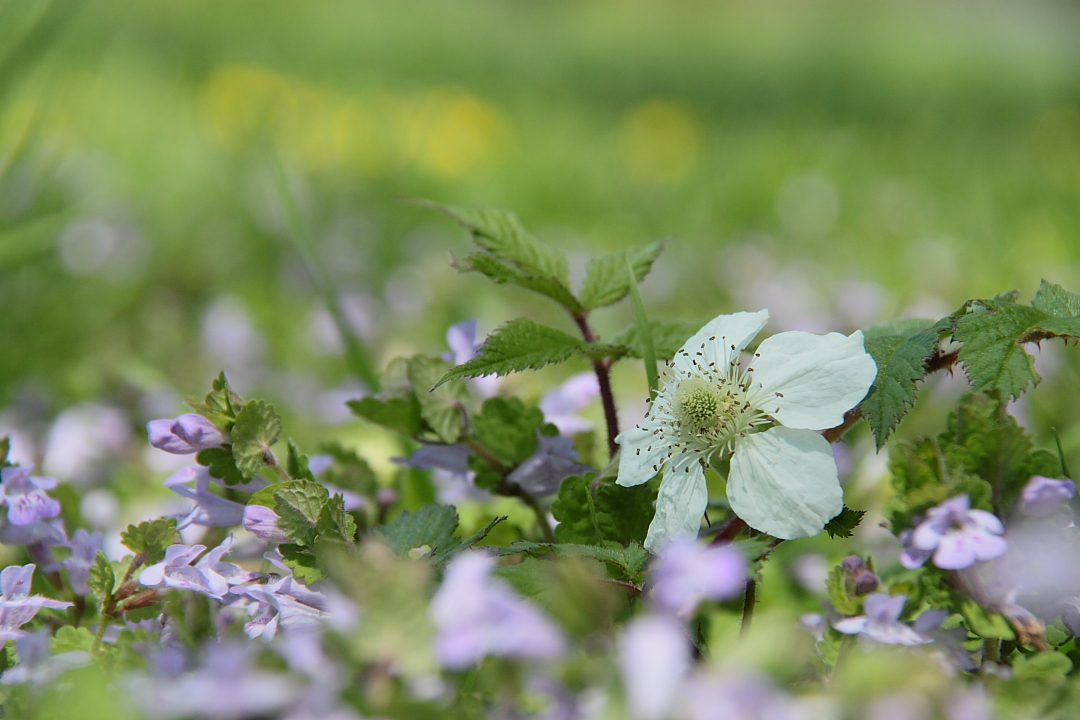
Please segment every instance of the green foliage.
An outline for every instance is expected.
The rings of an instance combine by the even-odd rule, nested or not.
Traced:
[[[889,468],[895,493],[885,506],[884,515],[891,522],[893,533],[911,526],[911,518],[950,497],[967,492],[973,507],[994,512],[1000,516],[1006,515],[1030,476],[1038,474],[1053,478],[1060,476],[1060,464],[1054,453],[1034,447],[1033,441],[997,400],[980,395],[966,395],[949,418],[946,430],[935,438],[925,438],[913,443],[897,443],[890,452]]]
[[[237,466],[232,452],[229,448],[215,447],[202,450],[196,456],[196,460],[199,464],[207,467],[211,476],[223,480],[226,485],[231,486],[248,482]]]
[[[649,555],[638,542],[631,542],[625,547],[604,547],[571,543],[537,543],[525,541],[517,541],[506,547],[497,549],[497,554],[501,556],[524,553],[534,556],[554,555],[558,557],[589,557],[609,564],[619,571],[621,576],[632,583],[641,580]]]
[[[594,495],[590,490],[595,474],[588,473],[584,476],[573,476],[565,479],[560,486],[558,497],[552,506],[552,514],[560,523],[555,529],[556,542],[595,546],[602,546],[612,542],[620,545],[643,542],[654,513],[655,491],[648,483],[631,488],[621,487],[607,480],[599,483]]]
[[[421,406],[415,395],[411,393],[405,398],[391,398],[385,401],[370,397],[348,401],[347,405],[356,415],[394,431],[411,438],[418,436],[422,428]]]
[[[391,522],[377,529],[377,534],[400,556],[408,557],[410,551],[425,547],[427,556],[434,565],[442,565],[455,555],[482,540],[503,517],[496,517],[472,536],[464,541],[455,535],[459,522],[456,509],[450,505],[425,505],[412,513],[404,511]]]
[[[873,431],[878,449],[882,448],[891,433],[916,400],[916,382],[922,379],[926,371],[926,364],[932,355],[942,333],[934,329],[924,329],[907,336],[901,334],[883,335],[879,334],[866,340],[865,347],[877,365],[877,375],[866,397],[859,406],[860,412],[868,421]]]
[[[321,446],[320,450],[334,457],[334,464],[323,473],[326,482],[339,488],[362,495],[372,495],[376,489],[377,481],[374,471],[369,464],[354,451],[344,447],[339,443],[328,443]]]
[[[319,520],[323,510],[329,500],[328,490],[319,483],[304,481],[291,481],[272,486],[275,503],[274,509],[279,517],[278,526],[291,539],[299,545],[309,547],[314,546],[318,533]]]
[[[640,283],[651,269],[652,265],[664,248],[664,241],[658,241],[640,247],[621,250],[592,258],[587,265],[586,274],[579,296],[580,304],[588,310],[613,304],[623,299],[630,292],[630,282],[626,268],[628,261],[632,266],[635,280]]]
[[[829,521],[824,528],[831,538],[848,538],[852,536],[854,528],[859,525],[866,511],[854,510],[845,505],[840,513]]]
[[[829,601],[837,611],[845,615],[858,615],[861,608],[861,599],[849,593],[846,580],[846,576],[843,566],[837,565],[830,571],[826,581],[826,588]]]
[[[357,527],[354,518],[346,512],[342,494],[331,496],[322,507],[319,514],[316,525],[317,538],[322,541],[343,543],[349,545],[354,543]]]
[[[314,482],[315,478],[310,469],[308,463],[308,457],[302,454],[290,438],[287,443],[286,473],[292,478],[298,480],[308,480]]]
[[[104,597],[113,594],[116,580],[115,574],[111,563],[103,551],[98,551],[90,568],[87,583],[90,590],[99,597]]]
[[[282,556],[282,561],[292,572],[294,577],[305,585],[309,585],[321,579],[323,575],[314,552],[310,549],[296,544],[289,543],[279,545],[278,549]]]
[[[1033,307],[1041,311],[1057,317],[1072,317],[1080,315],[1080,295],[1067,291],[1058,285],[1042,280],[1040,286],[1032,303]]]
[[[202,415],[219,427],[226,430],[230,429],[238,412],[243,405],[243,399],[233,391],[227,380],[225,373],[222,371],[212,383],[212,391],[207,394],[202,402],[194,399],[188,399],[187,404],[196,412]]]
[[[480,272],[500,284],[510,283],[529,289],[549,297],[573,312],[580,312],[584,309],[569,289],[568,268],[565,256],[557,250],[543,245],[535,240],[524,228],[514,213],[494,208],[449,206],[424,202],[427,206],[440,211],[452,218],[470,232],[474,240],[485,252],[474,253],[455,265],[459,270]]]
[[[996,639],[1011,640],[1015,639],[1015,634],[1006,619],[999,614],[987,611],[972,600],[964,598],[960,604],[960,609],[968,629],[974,634],[986,639]]]
[[[407,369],[408,378],[415,391],[423,419],[427,424],[443,442],[453,443],[458,441],[464,425],[463,412],[463,404],[468,396],[467,387],[462,380],[447,380],[445,376],[450,365],[439,358],[419,355],[409,359]]]
[[[523,317],[506,323],[491,334],[480,348],[476,357],[469,361],[453,368],[438,381],[440,385],[458,378],[479,377],[486,375],[504,375],[529,369],[539,369],[547,365],[562,362],[575,353],[585,353],[588,348],[588,344],[556,329],[540,325]]]
[[[518,398],[504,398],[494,397],[486,400],[477,414],[472,417],[473,434],[477,442],[489,451],[504,468],[512,468],[529,458],[537,451],[537,432],[547,435],[557,435],[557,430],[553,425],[545,424],[542,412],[536,407],[526,405]],[[485,460],[473,454],[470,458],[470,465],[477,473],[476,484],[487,489],[493,488],[499,479],[499,473]]]
[[[58,628],[50,643],[50,651],[55,654],[72,651],[90,652],[94,642],[94,634],[86,627],[63,626]]]
[[[9,457],[11,446],[11,439],[9,435],[4,435],[0,440],[0,468],[8,467],[12,466],[8,459]]]
[[[143,556],[145,564],[155,564],[164,558],[166,548],[176,542],[176,520],[171,518],[157,518],[153,520],[141,522],[137,525],[129,525],[125,531],[121,533],[121,543],[134,553]]]
[[[251,400],[242,406],[237,415],[232,431],[232,453],[238,470],[246,482],[250,481],[264,468],[272,464],[273,458],[271,447],[276,443],[282,428],[282,421],[275,411],[274,406],[259,400]]]
[[[705,322],[677,321],[650,321],[649,326],[657,359],[670,360],[688,339],[703,326]],[[643,358],[644,352],[636,323],[627,328],[611,338],[611,345],[628,347],[628,354],[633,357]]]
[[[626,273],[634,320],[640,342],[642,358],[646,375],[646,384],[650,391],[650,399],[655,398],[658,390],[659,375],[656,352],[651,332],[648,316],[637,286],[636,275],[628,259],[626,265]]]

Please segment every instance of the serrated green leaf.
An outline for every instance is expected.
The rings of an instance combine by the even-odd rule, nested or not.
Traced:
[[[554,555],[560,557],[589,557],[613,565],[618,568],[625,579],[635,582],[641,578],[649,555],[639,543],[632,542],[625,548],[602,547],[569,543],[540,543],[525,541],[517,541],[506,547],[492,548],[491,551],[500,556],[527,553],[531,555]]]
[[[650,321],[649,325],[657,358],[663,360],[670,360],[688,339],[703,326],[705,322],[677,321]],[[629,348],[628,354],[633,357],[639,358],[643,357],[643,350],[636,326],[632,325],[611,338],[610,343],[614,345],[621,345]]]
[[[357,528],[354,518],[346,512],[342,495],[338,494],[329,498],[320,511],[316,525],[316,531],[319,539],[334,542],[338,542],[353,545]]]
[[[112,594],[116,579],[112,565],[103,551],[98,551],[95,556],[94,561],[89,570],[87,585],[92,592],[99,597],[105,597]]]
[[[155,564],[164,558],[166,548],[175,543],[176,539],[176,520],[172,518],[156,518],[155,520],[141,522],[137,525],[129,525],[125,531],[121,533],[121,543],[134,553],[145,557],[144,564]]]
[[[411,438],[415,438],[420,433],[422,425],[421,408],[415,394],[411,393],[407,398],[394,398],[384,401],[371,397],[348,401],[347,406],[358,416],[380,425]]]
[[[308,461],[308,457],[300,452],[294,442],[290,439],[287,443],[286,473],[293,479],[315,481],[315,478],[309,467]]]
[[[504,264],[492,256],[482,252],[472,254],[460,261],[452,263],[454,268],[461,272],[479,272],[499,284],[512,284],[541,294],[557,302],[571,312],[576,313],[585,312],[566,284],[552,277],[530,275]]]
[[[838,565],[831,570],[826,581],[826,588],[829,601],[837,611],[845,615],[855,615],[859,613],[861,603],[859,598],[850,596],[847,590],[844,571],[843,567]]]
[[[1054,316],[1061,317],[1071,317],[1080,315],[1080,295],[1067,291],[1059,285],[1042,280],[1040,286],[1032,303],[1033,307]]]
[[[633,269],[636,281],[641,282],[651,269],[653,263],[663,249],[664,241],[660,240],[641,247],[621,250],[590,259],[586,269],[586,276],[579,294],[580,304],[588,310],[610,305],[623,299],[629,293],[629,282],[626,266],[628,259]]]
[[[231,432],[233,457],[237,468],[246,482],[251,480],[264,468],[271,464],[272,460],[271,446],[275,444],[281,432],[282,422],[272,405],[260,400],[252,400],[243,405],[237,414],[235,423]]]
[[[854,528],[859,525],[866,511],[853,510],[845,505],[840,513],[829,521],[824,528],[831,538],[848,538],[852,536]]]
[[[202,403],[188,401],[190,406],[220,427],[227,427],[236,416],[243,404],[242,398],[231,389],[223,370],[216,379],[212,381],[212,391],[206,395]]]
[[[559,330],[541,325],[524,318],[518,318],[503,325],[490,335],[479,349],[476,358],[453,368],[439,380],[440,384],[457,378],[478,377],[489,375],[504,375],[529,369],[538,369],[547,365],[564,361],[577,352],[584,352],[587,344]]]
[[[279,515],[278,527],[299,545],[310,547],[315,544],[318,534],[317,526],[324,507],[329,502],[329,494],[325,487],[317,483],[306,481],[292,481],[272,486],[275,500],[274,510]]]
[[[936,324],[934,320],[919,318],[905,318],[877,324],[863,331],[865,340],[895,336],[906,338],[931,328]]]
[[[411,549],[424,546],[430,547],[433,555],[437,552],[446,553],[459,545],[460,541],[454,537],[459,521],[456,509],[452,505],[424,505],[414,512],[404,511],[388,524],[375,530],[398,555],[406,556]]]
[[[552,426],[545,426],[543,414],[536,406],[526,406],[518,397],[505,398],[496,397],[485,400],[479,412],[472,417],[473,437],[507,468],[515,467],[536,453],[537,443],[536,435],[538,431],[548,435]]]
[[[459,440],[464,424],[462,409],[469,392],[463,380],[447,380],[445,376],[450,367],[449,363],[438,358],[419,355],[411,358],[408,363],[408,377],[415,390],[423,419],[443,442],[454,443]]]
[[[555,542],[585,545],[600,545],[605,541],[600,531],[594,503],[589,490],[589,484],[596,474],[590,473],[585,476],[573,476],[564,479],[560,486],[558,496],[551,508],[552,515],[559,523],[554,530]]]
[[[90,652],[94,644],[94,634],[86,627],[77,628],[65,625],[57,629],[55,635],[51,638],[50,649],[51,653],[56,654],[73,651]]]
[[[200,451],[196,456],[196,460],[199,464],[207,467],[211,476],[222,480],[227,485],[232,486],[246,482],[245,477],[237,467],[231,449],[222,447],[215,447]]]
[[[630,489],[618,486],[608,480],[599,483],[594,495],[590,492],[595,473],[588,473],[584,476],[573,476],[563,480],[556,500],[552,506],[552,514],[559,522],[555,529],[556,542],[595,546],[601,546],[609,542],[622,544],[643,542],[653,517],[656,491],[646,483]]]
[[[924,377],[926,370],[926,362],[932,355],[938,341],[937,335],[931,330],[924,330],[906,338],[898,335],[876,337],[866,341],[865,348],[877,365],[878,373],[866,397],[859,406],[861,413],[870,423],[878,449],[882,448],[891,433],[916,400],[916,382]]]
[[[310,585],[322,578],[323,574],[318,565],[316,557],[309,549],[296,544],[280,544],[278,549],[282,556],[282,562],[292,571],[293,577],[306,585]]]

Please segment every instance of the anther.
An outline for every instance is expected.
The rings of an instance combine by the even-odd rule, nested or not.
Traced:
[[[784,396],[781,392],[777,392],[774,394],[778,397],[783,398]]]

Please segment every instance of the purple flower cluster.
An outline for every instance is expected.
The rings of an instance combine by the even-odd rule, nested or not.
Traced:
[[[178,544],[167,547],[165,558],[160,562],[148,567],[141,572],[138,579],[141,584],[151,588],[164,588],[168,587],[192,590],[220,600],[229,592],[231,586],[244,584],[261,576],[256,573],[245,572],[238,565],[221,561],[222,556],[231,550],[235,540],[231,536],[217,547],[204,554],[206,547],[202,545],[189,546]]]
[[[56,488],[57,480],[49,477],[30,476],[32,467],[11,466],[0,469],[0,503],[8,505],[7,518],[11,524],[23,526],[58,516],[61,510],[60,505],[56,500],[48,496],[44,491]]]
[[[174,454],[191,454],[207,449],[220,446],[228,442],[228,437],[210,421],[198,414],[186,413],[174,419],[162,419],[150,421],[146,426],[150,443],[153,447]]]
[[[883,593],[873,593],[864,599],[864,615],[847,618],[833,623],[835,629],[846,634],[859,634],[883,644],[902,645],[918,645],[932,642],[909,626],[899,621],[906,599],[906,594],[890,595]]]
[[[935,565],[941,569],[955,570],[968,567],[978,560],[988,560],[999,557],[1005,553],[1008,546],[1003,536],[1004,528],[1000,520],[989,512],[971,508],[967,494],[962,494],[941,503],[928,511],[926,518],[914,528],[901,532],[900,539],[904,547],[899,558],[905,568],[912,569],[919,567],[932,557]]]
[[[71,602],[59,601],[37,595],[29,595],[33,574],[36,568],[33,563],[22,566],[9,566],[0,571],[0,640],[4,641],[25,636],[27,632],[20,630],[21,626],[33,619],[41,608],[62,609],[73,606]]]

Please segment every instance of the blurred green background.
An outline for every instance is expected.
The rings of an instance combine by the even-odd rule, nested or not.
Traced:
[[[903,315],[941,316],[967,298],[1017,287],[1029,298],[1041,277],[1080,289],[1080,4],[1060,2],[930,2],[499,0],[311,1],[0,0],[0,409],[0,427],[22,428],[40,456],[47,425],[61,408],[101,398],[129,413],[133,434],[146,419],[175,413],[224,366],[241,391],[268,395],[314,426],[344,419],[343,401],[360,393],[341,356],[341,343],[291,238],[274,181],[273,158],[279,156],[320,257],[340,289],[347,316],[383,363],[404,351],[442,352],[448,324],[477,316],[484,332],[522,313],[571,331],[572,325],[545,301],[452,271],[448,260],[467,251],[468,237],[445,220],[403,198],[512,207],[538,236],[566,250],[579,274],[590,253],[675,236],[642,291],[652,317],[705,320],[721,312],[770,307],[774,329],[847,330]],[[596,316],[602,336],[629,324],[629,309],[621,306]],[[622,393],[643,394],[637,368],[617,376]],[[1045,421],[1066,422],[1077,413],[1061,398]]]

